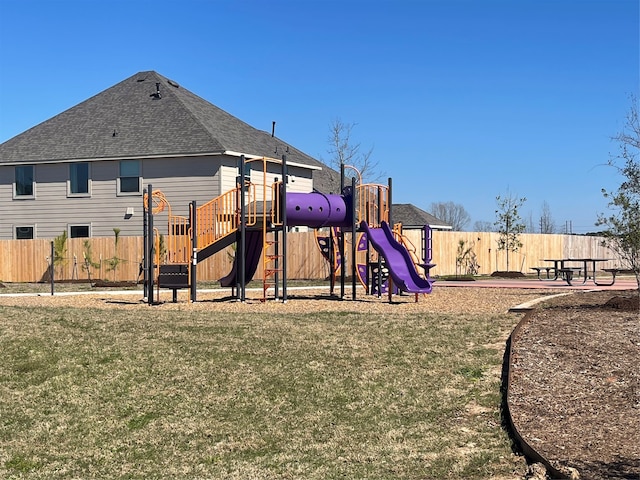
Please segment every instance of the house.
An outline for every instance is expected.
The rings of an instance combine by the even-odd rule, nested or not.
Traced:
[[[392,204],[392,219],[394,223],[402,223],[403,229],[420,229],[427,225],[428,225],[435,230],[452,230],[451,226],[446,224],[427,212],[411,204]]]
[[[290,183],[287,190],[296,192],[329,191],[337,172],[266,131],[256,129],[194,94],[177,83],[153,71],[145,71],[134,75],[0,145],[0,208],[3,220],[0,226],[0,239],[53,238],[66,231],[69,237],[111,237],[116,227],[123,236],[142,236],[143,222],[143,191],[149,185],[163,192],[174,214],[188,215],[189,203],[193,201],[200,205],[235,187],[241,154],[248,159],[267,157],[279,159],[286,153]],[[263,164],[250,166],[251,179],[261,184],[264,180]],[[268,182],[281,175],[280,166],[274,163],[267,167]]]

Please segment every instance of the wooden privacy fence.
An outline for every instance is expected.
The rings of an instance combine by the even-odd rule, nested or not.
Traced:
[[[140,277],[140,266],[143,256],[143,237],[119,237],[117,248],[113,237],[84,239],[68,239],[62,260],[55,265],[55,278],[59,280],[78,280],[135,281]],[[602,268],[624,266],[609,249],[602,246],[602,237],[564,235],[521,234],[523,246],[519,252],[509,254],[509,270],[530,273],[530,267],[545,265],[543,258],[608,258],[613,260],[598,266]],[[456,269],[456,256],[460,240],[475,253],[480,274],[490,274],[495,271],[507,269],[505,252],[497,250],[498,233],[484,232],[467,232],[433,231],[433,261],[437,266],[430,271],[432,275],[452,275],[460,272]],[[0,240],[0,282],[36,282],[49,280],[48,271],[51,240]],[[325,279],[329,274],[329,267],[319,251],[313,232],[293,232],[288,234],[287,254],[287,274],[289,279]],[[232,246],[212,256],[198,265],[198,280],[215,281],[231,271],[235,250]],[[405,230],[404,234],[421,254],[420,230]],[[255,278],[262,278],[262,262],[260,262]],[[349,256],[350,244],[349,238],[345,250]],[[92,265],[85,264],[86,256]]]
[[[553,234],[521,234],[520,239],[523,245],[517,253],[509,252],[509,270],[525,273],[532,273],[531,267],[553,265],[542,260],[547,259],[574,258],[595,258],[610,259],[610,261],[598,265],[599,268],[610,268],[623,266],[621,260],[609,249],[601,244],[604,239],[600,237]],[[471,232],[433,231],[433,261],[437,266],[431,270],[432,275],[450,275],[463,272],[456,272],[456,255],[460,240],[465,241],[465,248],[471,247],[476,256],[479,267],[478,273],[487,275],[497,271],[507,271],[505,250],[498,251],[498,244],[499,234],[490,232]],[[404,232],[419,246],[421,241],[419,232]]]

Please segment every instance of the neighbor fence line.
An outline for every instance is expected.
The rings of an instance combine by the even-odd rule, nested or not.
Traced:
[[[135,281],[141,279],[140,266],[143,256],[143,237],[119,237],[117,248],[113,237],[83,239],[68,239],[62,259],[55,264],[55,276],[57,280],[78,280]],[[517,252],[509,254],[509,270],[530,273],[530,267],[544,265],[543,258],[609,258],[609,262],[599,265],[600,268],[624,266],[614,253],[602,245],[603,237],[554,234],[523,234],[519,237],[524,246]],[[480,275],[507,270],[505,252],[497,249],[499,234],[488,232],[467,232],[433,231],[432,262],[437,265],[431,272],[432,276],[466,273],[456,266],[457,251],[460,241],[475,253]],[[0,282],[45,282],[49,280],[50,239],[30,240],[0,240]],[[325,279],[329,274],[329,268],[316,244],[314,232],[290,232],[288,236],[287,276],[291,279]],[[235,249],[231,246],[198,264],[198,280],[216,281],[231,271]],[[419,230],[405,230],[404,235],[417,249],[420,255],[421,239]],[[260,262],[255,278],[262,278],[262,262]],[[344,250],[351,252],[348,244]]]

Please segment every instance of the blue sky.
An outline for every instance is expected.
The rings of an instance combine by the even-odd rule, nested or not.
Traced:
[[[255,127],[270,132],[272,120],[277,122],[277,136],[318,159],[329,160],[329,126],[335,119],[354,125],[351,139],[365,150],[373,148],[372,158],[393,182],[395,203],[412,203],[428,211],[430,203],[452,201],[463,206],[471,216],[470,229],[475,221],[495,222],[496,195],[527,197],[522,216],[537,222],[545,201],[558,228],[570,225],[575,234],[595,230],[596,216],[608,209],[600,188],[614,189],[620,182],[613,169],[604,165],[618,147],[610,139],[621,130],[631,103],[629,96],[640,92],[639,0],[185,0],[178,1],[0,0],[0,143],[141,71],[154,70]]]

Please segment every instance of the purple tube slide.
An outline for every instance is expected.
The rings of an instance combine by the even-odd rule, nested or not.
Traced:
[[[287,193],[286,202],[287,224],[294,226],[306,226],[314,228],[318,228],[327,226],[338,227],[348,227],[352,225],[351,213],[350,196],[346,196],[335,194],[325,194],[318,192],[310,193]]]

